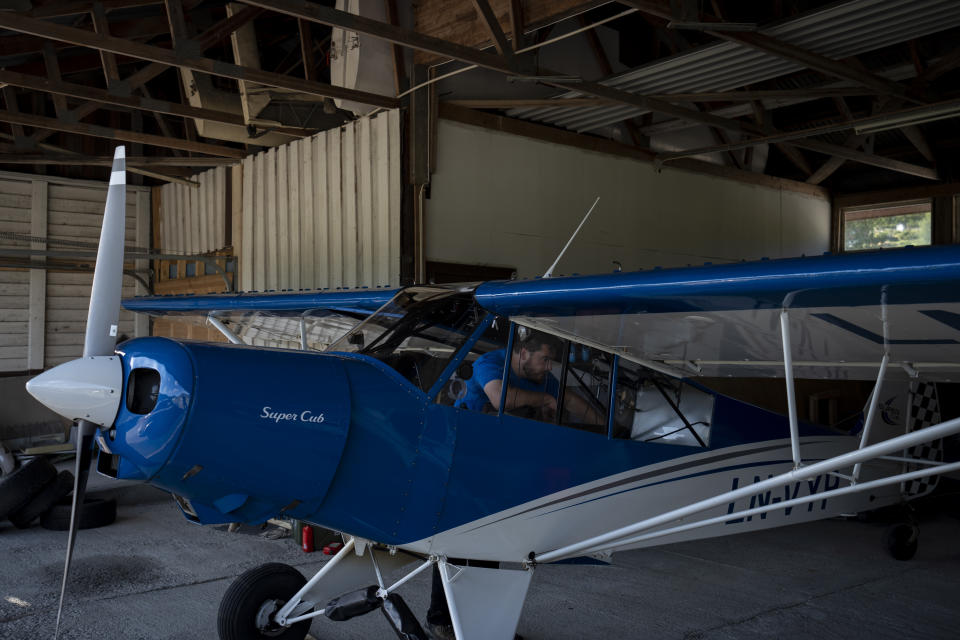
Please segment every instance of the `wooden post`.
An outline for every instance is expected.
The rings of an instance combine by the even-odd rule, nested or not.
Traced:
[[[30,270],[29,291],[27,370],[39,370],[44,369],[46,317],[45,311],[46,297],[46,271],[42,266],[46,260],[42,257],[34,256],[30,260],[40,266]],[[47,234],[48,181],[44,180],[33,180],[32,185],[31,210],[31,236],[46,238]]]

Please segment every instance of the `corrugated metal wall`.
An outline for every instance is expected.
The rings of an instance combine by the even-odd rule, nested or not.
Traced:
[[[92,276],[89,272],[46,271],[42,269],[16,270],[0,268],[0,371],[23,371],[46,368],[81,356]],[[0,231],[49,238],[51,251],[88,251],[92,249],[56,245],[56,241],[98,244],[107,184],[102,183],[0,172]],[[150,193],[148,188],[127,186],[126,199],[126,245],[149,246]],[[119,333],[131,336],[148,334],[147,317],[121,311]],[[45,249],[42,245],[0,237],[0,247],[20,249]],[[124,297],[147,292],[130,278],[124,278]],[[147,267],[142,261],[137,268]]]
[[[160,246],[165,253],[199,254],[222,250],[226,245],[226,167],[218,167],[196,175],[190,178],[200,183],[199,188],[177,183],[164,184],[161,191],[161,231]]]
[[[398,286],[400,263],[401,154],[399,110],[385,112],[243,159],[241,209],[233,214],[241,217],[233,242],[240,269],[239,289],[247,290],[304,289],[369,286]]]

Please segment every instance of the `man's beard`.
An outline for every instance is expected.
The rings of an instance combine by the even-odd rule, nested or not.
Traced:
[[[529,367],[529,363],[524,363],[522,366],[523,377],[528,380],[535,383],[540,384],[544,381],[546,373],[544,370],[538,373],[532,372]]]

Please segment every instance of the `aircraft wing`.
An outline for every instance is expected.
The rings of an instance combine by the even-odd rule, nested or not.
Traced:
[[[960,246],[936,246],[675,269],[659,269],[629,273],[485,283],[475,291],[481,306],[527,326],[611,350],[623,357],[685,376],[768,377],[784,376],[781,311],[788,312],[795,377],[874,380],[884,352],[890,352],[889,378],[921,374],[925,379],[943,381],[960,379]]]
[[[207,323],[209,315],[214,317],[247,344],[272,347],[297,349],[302,348],[304,336],[308,348],[321,350],[344,334],[369,315],[391,300],[399,289],[376,288],[370,289],[294,292],[279,292],[138,297],[124,300],[123,305],[126,309],[155,316],[170,316],[180,320],[202,325]]]

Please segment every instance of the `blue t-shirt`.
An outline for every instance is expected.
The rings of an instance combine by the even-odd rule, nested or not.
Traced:
[[[465,396],[455,404],[475,411],[483,411],[485,405],[489,402],[489,398],[483,388],[490,380],[501,380],[505,363],[506,349],[501,349],[485,353],[473,363],[473,375],[467,382],[467,390]],[[559,382],[551,373],[547,373],[542,383],[536,383],[525,378],[518,376],[511,368],[508,380],[508,387],[548,393],[556,398],[559,393]],[[494,406],[494,411],[500,408]]]

